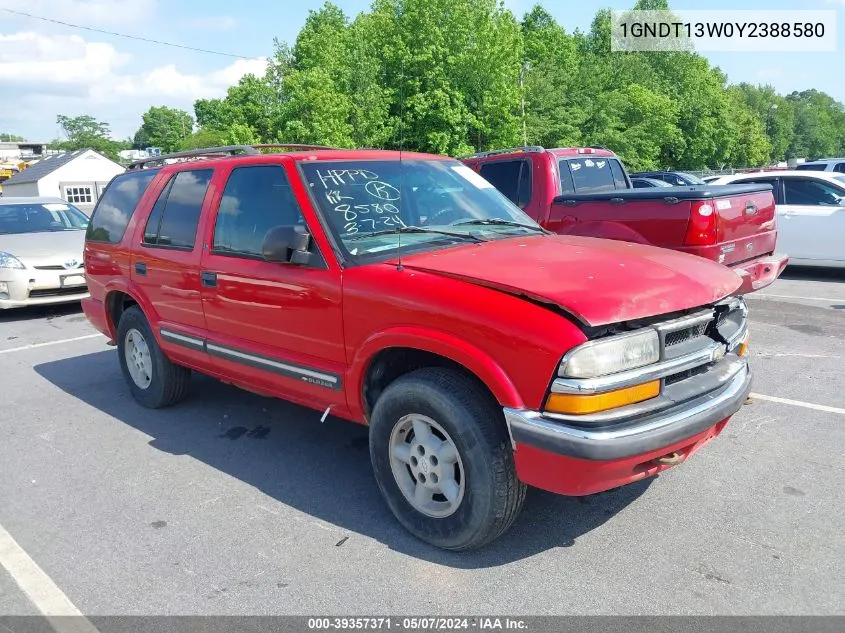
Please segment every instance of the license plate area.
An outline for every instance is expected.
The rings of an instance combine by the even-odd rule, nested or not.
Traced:
[[[60,287],[62,288],[78,286],[81,286],[86,284],[85,276],[81,274],[74,274],[70,275],[60,275]]]

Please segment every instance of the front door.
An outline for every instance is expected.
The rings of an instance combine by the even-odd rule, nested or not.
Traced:
[[[845,260],[845,188],[814,178],[796,176],[784,177],[784,204],[778,208],[779,224],[778,249],[795,258],[809,260]]]
[[[281,225],[307,225],[291,185],[291,176],[281,163],[238,166],[220,177],[222,192],[201,265],[203,304],[209,333],[207,348],[219,372],[241,382],[314,408],[335,407],[335,411],[346,409],[343,380],[346,365],[341,308],[341,270],[333,260],[324,257],[316,246],[312,246],[312,260],[303,264],[284,264],[265,261],[262,255],[262,244],[268,229]],[[297,177],[291,163],[290,174]]]

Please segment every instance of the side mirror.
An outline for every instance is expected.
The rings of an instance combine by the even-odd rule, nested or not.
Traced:
[[[284,225],[271,228],[265,235],[262,246],[262,253],[265,260],[270,262],[298,264],[306,264],[310,261],[311,255],[309,249],[312,237],[302,225]]]

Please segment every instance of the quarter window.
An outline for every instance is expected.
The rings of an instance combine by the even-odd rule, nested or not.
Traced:
[[[213,250],[218,254],[263,258],[262,246],[266,234],[271,228],[282,225],[305,225],[304,219],[283,167],[276,165],[264,165],[237,168],[233,170],[227,181],[220,204],[214,229]]]
[[[841,173],[845,173],[845,162],[840,162],[842,163],[837,163],[834,168],[834,171],[837,172]]]
[[[160,195],[152,210],[144,232],[143,242],[150,245],[192,250],[195,245],[198,224],[204,199],[214,170],[192,170],[178,172],[170,181]]]
[[[159,172],[152,170],[139,170],[118,175],[108,184],[92,214],[86,236],[87,241],[97,242],[116,243],[120,242],[137,205],[153,178]]]
[[[93,201],[92,188],[88,186],[76,186],[72,187],[68,186],[65,189],[65,200],[70,203],[75,204],[86,203],[90,203]]]

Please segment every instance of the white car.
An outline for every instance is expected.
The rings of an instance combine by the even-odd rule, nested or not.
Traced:
[[[845,267],[845,174],[807,170],[782,170],[776,171],[737,174],[722,177],[708,184],[713,185],[748,183],[772,184],[776,201],[778,225],[777,250],[789,255],[789,265]]]
[[[0,197],[0,309],[78,301],[88,295],[83,259],[84,240],[89,218],[80,210],[62,199],[49,197]]]

